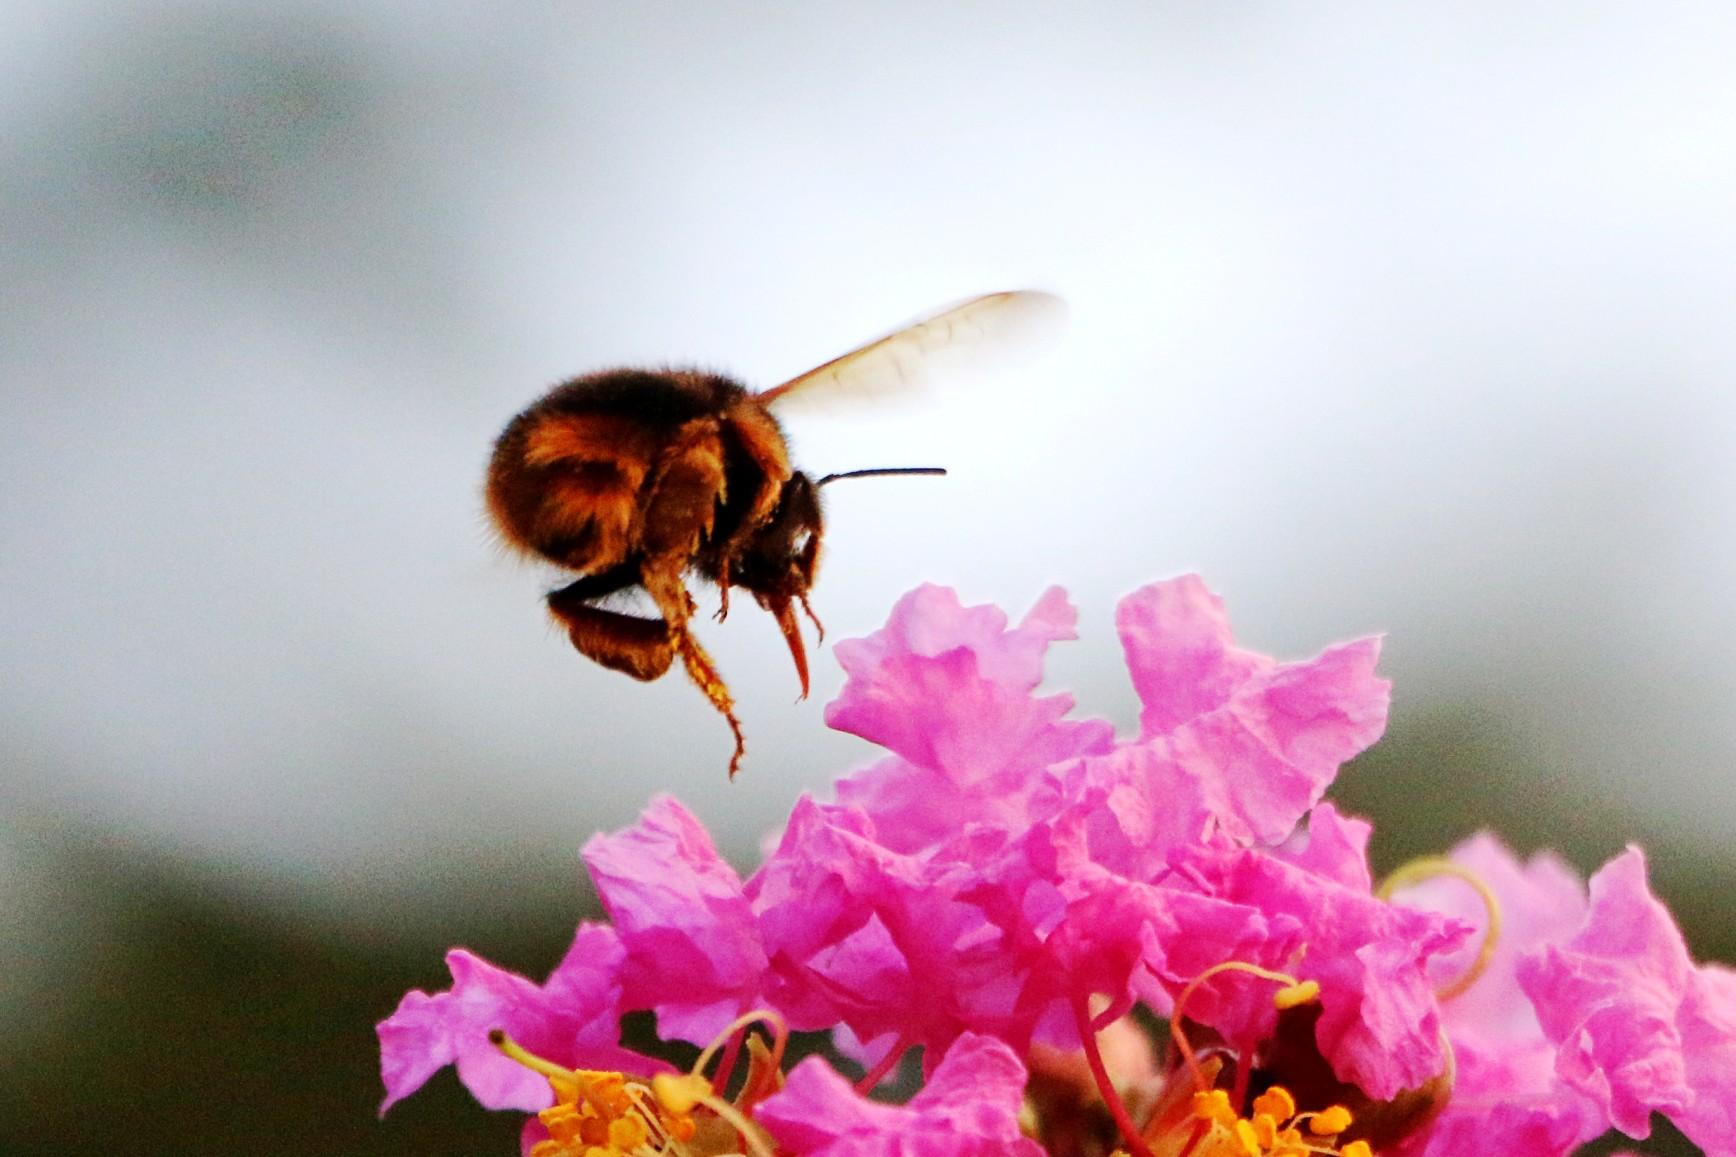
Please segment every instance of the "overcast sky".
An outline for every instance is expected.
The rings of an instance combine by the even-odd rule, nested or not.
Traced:
[[[827,647],[803,704],[774,624],[750,605],[698,630],[736,692],[750,750],[738,783],[725,783],[728,731],[679,674],[644,686],[580,660],[539,606],[551,576],[503,559],[480,517],[480,474],[498,426],[555,380],[601,366],[692,361],[770,385],[941,303],[993,289],[1039,286],[1071,302],[1071,332],[1050,354],[912,409],[791,421],[797,463],[815,472],[940,462],[950,478],[850,483],[830,491],[826,565],[812,601],[836,639],[871,631],[910,585],[935,580],[1020,615],[1051,582],[1074,592],[1084,637],[1056,651],[1051,682],[1125,727],[1135,718],[1111,627],[1114,599],[1144,581],[1196,569],[1222,594],[1246,644],[1293,658],[1349,636],[1385,631],[1397,726],[1440,705],[1470,705],[1551,779],[1643,813],[1691,847],[1726,848],[1736,830],[1736,613],[1736,455],[1736,17],[1727,5],[954,5],[526,4],[448,8],[296,2],[273,5],[11,5],[0,11],[0,678],[0,801],[15,830],[73,827],[220,867],[238,889],[321,910],[440,900],[430,887],[539,850],[566,863],[590,831],[627,822],[653,790],[676,788],[740,860],[794,798],[872,754],[820,718],[841,679]]]

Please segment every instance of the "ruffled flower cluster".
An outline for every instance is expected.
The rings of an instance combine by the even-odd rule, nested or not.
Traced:
[[[583,852],[610,921],[580,926],[568,955],[540,985],[455,949],[448,991],[410,994],[379,1028],[387,1107],[449,1063],[484,1106],[528,1112],[524,1151],[536,1157],[746,1153],[836,1157],[1065,1154],[1476,1157],[1489,1153],[1566,1154],[1612,1127],[1642,1139],[1660,1112],[1710,1154],[1736,1154],[1736,971],[1694,963],[1632,849],[1584,884],[1547,855],[1523,863],[1485,836],[1376,888],[1365,857],[1370,827],[1321,801],[1341,765],[1381,735],[1389,702],[1373,639],[1336,646],[1305,662],[1280,662],[1235,646],[1220,602],[1193,576],[1141,588],[1119,605],[1116,622],[1142,712],[1136,737],[1071,715],[1070,696],[1037,694],[1048,644],[1075,637],[1075,610],[1052,589],[1016,627],[995,607],[962,607],[950,590],[924,586],[901,600],[884,630],[835,648],[849,679],[826,721],[885,747],[886,758],[838,782],[831,802],[803,797],[759,869],[743,881],[677,800],[656,797],[633,828],[592,838]],[[687,1072],[621,1046],[621,1017],[646,1010],[661,1037],[708,1047]],[[866,1073],[852,1083],[818,1055],[783,1071],[786,1031],[825,1031]],[[866,1095],[919,1049],[924,1083],[903,1105]]]

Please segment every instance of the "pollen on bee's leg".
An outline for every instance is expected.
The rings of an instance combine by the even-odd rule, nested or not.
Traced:
[[[705,694],[716,710],[723,715],[733,734],[735,746],[729,765],[729,776],[733,781],[745,752],[745,739],[740,722],[733,709],[733,698],[707,653],[685,627],[671,625],[670,630],[671,644],[682,659],[685,669],[692,680]]]

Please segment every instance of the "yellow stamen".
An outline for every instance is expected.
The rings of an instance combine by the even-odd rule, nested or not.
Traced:
[[[1295,1100],[1282,1086],[1274,1086],[1255,1099],[1253,1103],[1254,1111],[1258,1114],[1266,1114],[1278,1121],[1287,1121],[1296,1115],[1297,1107]]]
[[[1477,956],[1465,973],[1436,990],[1437,1000],[1446,1001],[1460,995],[1471,987],[1483,974],[1491,962],[1501,934],[1502,914],[1498,899],[1485,881],[1475,873],[1443,857],[1423,857],[1404,864],[1384,879],[1376,891],[1377,898],[1389,901],[1395,891],[1433,878],[1445,876],[1462,880],[1474,890],[1486,909],[1487,919],[1483,941]]]
[[[1192,1113],[1196,1119],[1211,1121],[1228,1129],[1235,1122],[1236,1115],[1230,1103],[1228,1093],[1221,1089],[1214,1088],[1196,1093],[1193,1098]]]
[[[1315,1002],[1318,998],[1320,989],[1318,981],[1309,980],[1289,985],[1279,990],[1274,997],[1275,1006],[1280,1012]]]
[[[610,1148],[618,1152],[628,1153],[646,1144],[650,1136],[649,1130],[640,1118],[633,1116],[628,1116],[611,1121],[608,1128],[608,1143]]]
[[[538,1115],[552,1138],[532,1147],[532,1157],[689,1157],[683,1146],[700,1134],[695,1115],[701,1109],[735,1129],[751,1157],[775,1157],[766,1136],[740,1109],[719,1097],[703,1071],[733,1035],[760,1021],[769,1028],[773,1046],[768,1051],[756,1037],[749,1040],[750,1072],[741,1092],[745,1106],[772,1093],[782,1081],[779,1066],[789,1034],[780,1015],[760,1009],[734,1020],[703,1050],[692,1069],[685,1074],[658,1074],[646,1082],[628,1078],[622,1073],[566,1069],[525,1050],[499,1029],[490,1033],[490,1040],[507,1056],[548,1079],[558,1102]]]
[[[1307,1123],[1310,1133],[1316,1136],[1335,1136],[1341,1133],[1353,1123],[1353,1117],[1350,1111],[1342,1105],[1335,1105],[1308,1116]]]
[[[711,1094],[710,1084],[705,1078],[695,1073],[678,1075],[671,1074],[658,1074],[651,1079],[651,1087],[660,1105],[665,1109],[676,1114],[689,1114]]]
[[[569,1103],[559,1103],[541,1111],[539,1117],[553,1140],[564,1145],[580,1140],[584,1125],[588,1119],[581,1112],[577,1106]]]
[[[1298,1113],[1294,1096],[1283,1086],[1272,1086],[1255,1099],[1252,1116],[1239,1118],[1226,1091],[1215,1087],[1192,1094],[1190,1110],[1184,1119],[1167,1110],[1153,1117],[1145,1135],[1155,1153],[1167,1157],[1268,1157],[1374,1157],[1366,1143],[1354,1143],[1341,1150],[1333,1141],[1353,1121],[1350,1112],[1340,1105],[1312,1113]]]

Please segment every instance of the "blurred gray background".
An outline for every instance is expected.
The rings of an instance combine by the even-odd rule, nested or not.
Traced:
[[[480,474],[497,427],[553,381],[603,365],[692,361],[770,385],[944,302],[998,288],[1040,286],[1071,301],[1072,331],[1048,356],[919,408],[792,422],[797,463],[815,471],[942,462],[950,479],[859,482],[829,492],[828,556],[814,602],[835,639],[869,632],[910,585],[933,579],[1019,615],[1053,582],[1079,602],[1083,638],[1052,653],[1051,684],[1125,727],[1136,719],[1111,624],[1115,598],[1144,581],[1196,569],[1222,594],[1247,645],[1291,657],[1352,635],[1384,631],[1396,698],[1388,740],[1347,772],[1337,797],[1375,818],[1381,867],[1492,825],[1521,849],[1557,845],[1585,869],[1637,839],[1700,957],[1733,958],[1735,671],[1736,17],[1726,5],[813,5],[537,3],[465,7],[296,1],[280,4],[0,4],[0,1001],[0,1147],[21,1152],[513,1152],[516,1124],[469,1107],[448,1077],[377,1125],[372,1025],[409,985],[441,986],[440,950],[459,941],[540,977],[591,903],[576,849],[673,786],[743,869],[791,801],[872,754],[820,720],[841,679],[827,649],[804,704],[772,621],[749,605],[700,631],[737,694],[750,748],[740,781],[726,784],[727,730],[684,679],[641,686],[577,658],[538,605],[551,576],[502,558],[480,518]]]

